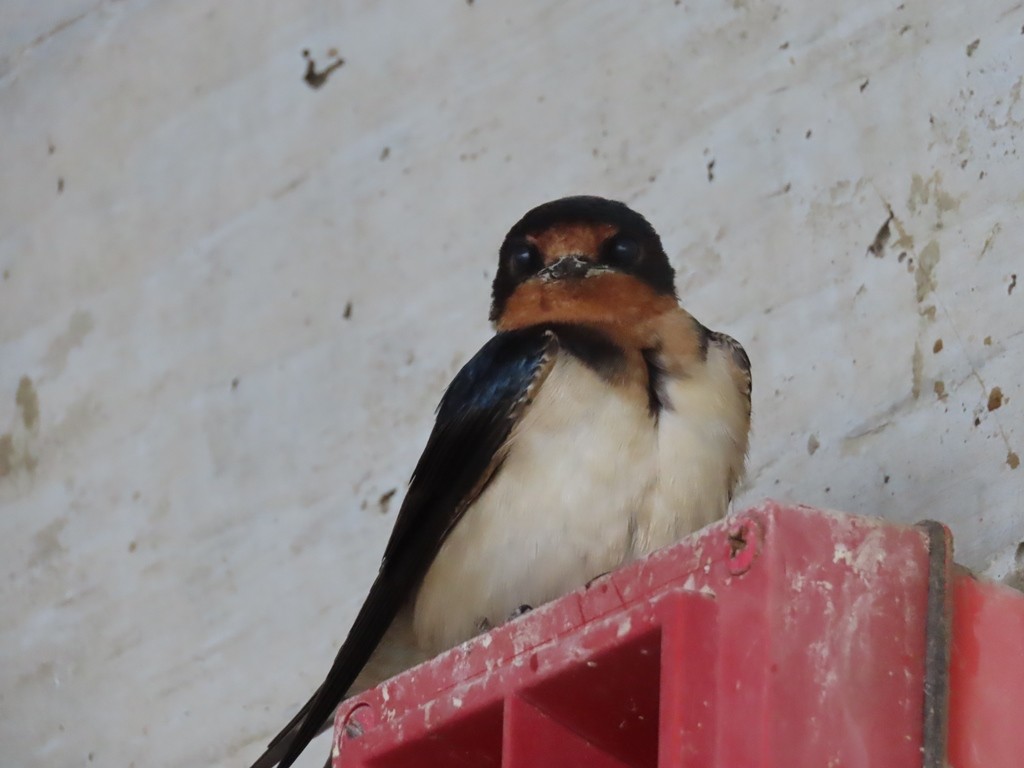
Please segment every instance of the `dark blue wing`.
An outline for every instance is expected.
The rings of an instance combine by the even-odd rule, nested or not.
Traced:
[[[541,376],[557,342],[550,332],[538,327],[497,334],[455,376],[439,405],[435,425],[414,473],[383,557],[381,568],[323,684],[287,727],[271,743],[253,768],[272,766],[280,759],[280,768],[287,768],[329,721],[335,709],[368,660],[401,607],[410,598],[429,567],[449,532],[466,508],[482,490],[500,464],[504,446],[534,382]]]

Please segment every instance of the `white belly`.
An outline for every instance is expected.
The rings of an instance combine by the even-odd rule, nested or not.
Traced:
[[[482,624],[498,625],[521,605],[537,606],[568,592],[638,556],[673,542],[726,514],[731,484],[742,470],[746,444],[745,405],[729,374],[725,353],[712,346],[706,363],[685,377],[664,382],[668,402],[655,422],[645,397],[614,387],[566,353],[561,355],[514,433],[511,451],[494,479],[451,532],[420,588],[413,610],[413,630],[421,647],[435,653],[478,633]]]
[[[431,648],[445,648],[476,634],[482,621],[496,626],[520,605],[538,606],[622,564],[631,554],[631,519],[649,506],[656,479],[656,433],[645,403],[635,402],[564,352],[559,356],[532,405],[527,408],[515,432],[510,452],[494,479],[451,532],[420,588],[414,608],[414,629],[419,642]]]

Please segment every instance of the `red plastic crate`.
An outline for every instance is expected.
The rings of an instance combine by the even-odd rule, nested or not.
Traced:
[[[1016,768],[1024,764],[1024,595],[1008,587],[975,579],[968,571],[956,569],[954,577],[952,649],[950,670],[949,763],[953,768]]]
[[[846,768],[944,765],[947,728],[963,729],[987,691],[964,686],[974,668],[948,676],[950,584],[956,584],[956,605],[967,604],[973,593],[964,578],[952,573],[948,533],[939,527],[908,527],[812,509],[768,504],[704,529],[676,545],[597,580],[589,586],[485,634],[344,703],[335,719],[334,768],[530,767],[586,765],[590,768]],[[955,768],[1018,766],[1024,747],[1020,736],[999,748],[1016,750],[1013,763],[984,753],[987,762],[954,762]],[[954,682],[953,718],[946,718],[950,680]],[[951,735],[951,756],[964,743]],[[968,640],[956,634],[954,653]]]

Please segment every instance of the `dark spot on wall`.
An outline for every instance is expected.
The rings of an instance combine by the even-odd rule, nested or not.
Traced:
[[[12,434],[4,433],[0,438],[0,478],[7,476],[13,471],[15,464],[15,451]]]
[[[940,337],[933,343],[933,354],[937,354],[942,351],[943,347],[943,341]]]
[[[1002,406],[1003,402],[1003,394],[1000,387],[997,386],[992,388],[989,394],[987,404],[987,410],[990,412],[996,410]]]
[[[814,456],[814,454],[820,446],[820,443],[815,434],[811,434],[808,439],[807,443],[807,447],[808,455]]]
[[[1013,273],[1011,276],[1010,282],[1007,289],[1007,294],[1011,296],[1017,284],[1017,274]]]
[[[890,207],[888,210],[888,216],[878,230],[872,242],[866,251],[877,258],[881,258],[884,254],[884,249],[891,236],[890,224],[895,216]]]
[[[983,341],[984,346],[991,346],[992,344],[992,340],[991,336],[986,336]]]
[[[33,430],[37,427],[40,413],[38,395],[29,376],[22,376],[17,390],[15,400],[21,415],[24,426],[29,430]]]
[[[891,478],[889,474],[885,474],[883,478],[883,484],[887,484],[889,483]]]
[[[378,509],[381,514],[388,514],[389,506],[391,500],[397,492],[397,488],[392,488],[380,496],[378,500]]]
[[[969,57],[973,56],[980,44],[980,38],[976,39],[967,45],[966,50],[966,55]]]
[[[786,50],[789,48],[790,44],[787,40],[779,46],[779,50]]]
[[[933,389],[937,397],[940,401],[944,401],[947,397],[947,394],[945,390],[944,382],[940,380],[934,382]]]
[[[810,139],[812,136],[812,129],[807,129],[806,133],[805,134],[805,139]]]
[[[52,155],[56,152],[56,148],[55,144],[51,141],[50,142],[49,140],[47,150],[48,148],[48,155]]]
[[[870,81],[869,82],[869,78],[864,80],[859,87],[860,92],[864,92],[868,86]]]
[[[22,423],[21,428],[16,423],[11,431],[0,436],[0,479],[21,469],[33,472],[38,464],[38,460],[31,447],[33,441],[29,437],[38,434],[40,412],[38,396],[30,378],[24,375],[20,381],[15,397],[16,406]]]
[[[386,160],[390,154],[390,148],[386,145],[381,151],[379,156],[379,160],[382,161]]]
[[[64,190],[65,182],[63,177],[58,177],[57,184],[57,195],[62,194]]]
[[[714,178],[714,168],[716,161],[712,158],[706,165],[707,177],[708,183],[713,182]]]
[[[136,551],[137,547],[137,543],[135,540],[131,540],[133,541],[130,541],[128,546],[128,550],[130,553],[134,553]]]
[[[322,70],[318,70],[317,66],[309,50],[305,48],[302,52],[303,58],[307,60],[306,69],[303,79],[311,89],[318,89],[326,83],[331,74],[345,64],[345,60],[337,56],[337,51],[333,49],[328,53],[332,53],[335,60],[330,63]]]
[[[909,31],[910,31],[912,27],[908,24],[909,25],[904,25],[897,33],[901,36],[905,34]]]
[[[353,310],[353,303],[350,301],[348,301],[345,306],[343,312],[343,319],[347,320],[351,318]]]
[[[1017,469],[1020,464],[1020,460],[1018,455],[1014,451],[1009,451],[1007,456],[1006,463],[1010,469]]]
[[[234,377],[231,382],[231,387],[232,391],[233,391],[237,390],[240,383],[240,381],[239,377]]]
[[[974,419],[974,426],[976,427],[980,426],[981,422],[980,416],[976,416]]]

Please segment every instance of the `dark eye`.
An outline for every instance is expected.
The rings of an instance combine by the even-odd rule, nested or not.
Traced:
[[[607,242],[604,249],[605,261],[613,266],[626,267],[635,265],[641,259],[641,246],[635,239],[623,236],[616,236]]]
[[[508,264],[512,273],[516,275],[527,275],[537,271],[543,265],[539,250],[529,242],[520,242],[510,246],[507,253]]]

